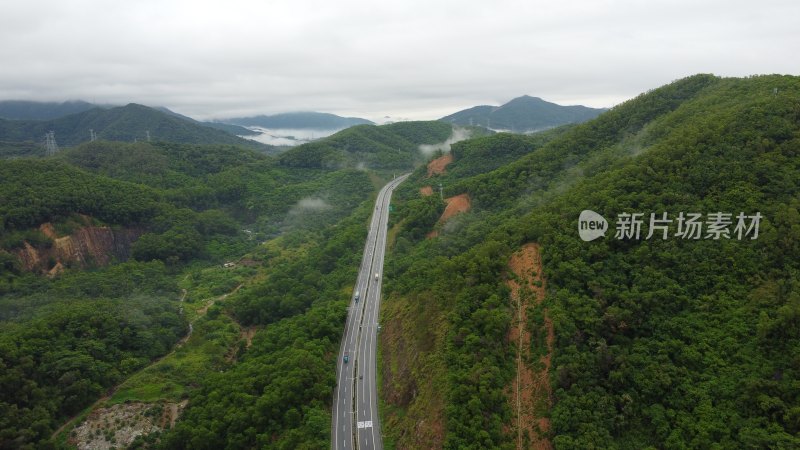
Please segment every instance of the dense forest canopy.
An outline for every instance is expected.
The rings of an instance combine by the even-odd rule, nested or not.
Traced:
[[[413,447],[419,435],[435,430],[444,448],[515,448],[509,386],[515,375],[516,350],[507,342],[513,317],[508,288],[510,255],[528,242],[540,244],[547,289],[543,304],[530,309],[533,354],[548,353],[538,325],[547,317],[555,332],[549,376],[553,400],[547,437],[555,448],[795,448],[800,446],[800,266],[800,77],[773,75],[739,79],[700,74],[651,90],[588,121],[529,136],[501,133],[452,144],[452,161],[441,175],[428,175],[419,145],[441,143],[453,134],[450,123],[420,122],[357,126],[275,157],[224,144],[90,142],[51,156],[0,162],[0,448],[66,447],[66,439],[49,440],[54,429],[130,376],[161,377],[184,368],[172,362],[141,371],[194,328],[197,339],[176,352],[180,358],[206,352],[189,364],[180,388],[147,391],[147,398],[189,400],[175,428],[136,441],[137,448],[330,448],[330,397],[335,383],[336,354],[377,188],[395,172],[415,170],[393,198],[383,289],[386,327],[404,331],[399,348],[382,336],[384,390],[399,394],[383,398],[386,447]],[[16,255],[25,245],[44,250],[56,243],[40,226],[49,222],[60,237],[86,226],[138,230],[129,261],[67,268],[52,279],[24,271]],[[758,239],[683,239],[669,222],[665,238],[618,239],[614,232],[621,213],[666,214],[672,219],[682,213],[761,215]],[[588,243],[580,239],[578,217],[587,209],[609,218],[609,233]],[[447,197],[468,194],[473,209],[441,223]],[[421,189],[441,183],[445,198],[421,195]],[[227,271],[221,264],[230,260],[248,263]]]
[[[501,135],[463,142],[454,147],[454,160],[444,175],[429,180],[421,169],[398,194],[403,200],[394,219],[400,228],[394,253],[387,264],[387,299],[403,308],[417,308],[412,299],[427,299],[419,321],[447,323],[446,340],[434,349],[422,338],[416,351],[446,360],[437,373],[425,373],[445,390],[446,448],[508,447],[517,439],[504,430],[513,414],[502,392],[513,376],[512,349],[503,344],[510,322],[505,263],[512,252],[528,241],[541,243],[548,289],[544,304],[557,335],[553,349],[551,439],[556,448],[792,448],[798,446],[800,354],[797,259],[795,255],[800,243],[800,154],[800,78],[770,75],[734,80],[699,74],[656,89],[618,106],[591,122],[532,141]],[[607,237],[584,243],[577,234],[580,211],[595,210],[613,222],[620,213],[669,213],[673,218],[684,212],[745,214],[762,216],[758,239],[737,239],[730,224],[732,238],[688,240],[676,236],[678,223],[670,223],[668,239],[645,239],[648,222],[640,239],[615,239],[614,223]],[[475,210],[454,220],[436,239],[425,239],[423,230],[436,222],[435,212],[420,222],[419,187],[442,181],[446,196],[469,193]],[[482,169],[491,158],[479,156],[495,146],[522,156],[492,171]],[[396,405],[409,414],[424,407],[424,400]],[[409,386],[425,386],[428,382],[411,376]],[[400,440],[409,430],[400,428],[392,433]]]
[[[196,144],[222,144],[239,146],[267,152],[272,151],[271,147],[252,140],[244,139],[221,129],[179,115],[168,110],[162,110],[132,103],[125,106],[106,108],[94,107],[71,114],[38,120],[13,120],[0,118],[0,140],[14,143],[43,142],[46,133],[53,131],[56,142],[60,147],[73,147],[96,139],[123,142],[151,141]]]
[[[289,156],[271,157],[250,149],[224,144],[190,144],[178,142],[116,142],[102,139],[67,148],[48,158],[41,153],[0,162],[0,435],[0,448],[35,448],[66,445],[64,440],[49,441],[51,433],[63,422],[171,350],[179,340],[193,333],[207,343],[209,357],[210,367],[187,372],[184,387],[162,391],[161,397],[182,391],[192,406],[185,416],[187,424],[200,417],[207,393],[218,390],[237,395],[253,370],[272,373],[260,386],[275,391],[272,403],[293,408],[293,413],[258,437],[247,431],[248,439],[285,441],[288,445],[327,442],[329,394],[334,378],[329,366],[340,335],[347,286],[352,283],[366,232],[364,227],[372,207],[368,203],[382,179],[353,165],[298,167],[286,161],[313,159],[314,145],[329,145],[340,160],[356,160],[356,152],[380,153],[395,149],[378,142],[403,143],[403,163],[381,156],[372,161],[373,169],[410,169],[418,145],[442,142],[450,135],[450,124],[420,123],[370,128],[366,142],[359,133],[296,148]],[[52,249],[88,227],[136,236],[127,253],[129,260],[113,260],[107,267],[97,261],[59,261]],[[267,324],[278,327],[268,332],[298,344],[274,346],[273,338],[255,340],[247,353],[230,334],[231,327],[262,327]],[[298,396],[280,386],[279,370],[291,374],[316,366],[308,381],[317,387]],[[162,442],[169,446],[189,445],[206,426],[177,429]],[[33,252],[51,257],[43,263],[51,278],[29,272],[19,256]],[[263,269],[236,269],[237,277],[227,277],[221,263],[244,258],[248,265]],[[202,309],[196,303],[234,291],[228,302]],[[273,410],[258,408],[247,417],[273,422]],[[208,375],[228,366],[231,371],[214,382]],[[231,430],[217,438],[235,442],[242,438]],[[207,398],[209,409],[220,410],[216,395]],[[242,354],[235,364],[217,353]],[[215,440],[206,442],[210,449],[225,446]]]

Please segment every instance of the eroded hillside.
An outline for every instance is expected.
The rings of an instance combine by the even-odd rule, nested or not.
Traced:
[[[25,240],[22,247],[13,251],[17,256],[21,265],[24,270],[55,276],[63,271],[65,267],[83,268],[107,265],[114,260],[125,261],[130,257],[132,244],[142,234],[142,230],[132,229],[115,229],[105,226],[90,226],[91,218],[84,217],[85,225],[65,236],[59,236],[51,223],[44,223],[39,227],[39,231],[50,240],[35,247]]]
[[[388,398],[384,419],[398,428],[386,431],[400,446],[406,444],[426,415],[444,411],[444,448],[552,445],[556,448],[629,448],[790,447],[797,446],[796,389],[800,335],[790,330],[798,309],[795,252],[798,248],[800,148],[800,79],[789,76],[765,76],[734,80],[699,74],[649,92],[620,105],[585,124],[543,134],[537,139],[513,139],[503,134],[463,142],[453,147],[453,159],[444,173],[431,175],[420,168],[397,193],[396,242],[386,267],[386,313],[382,322],[399,320],[403,329],[415,329],[437,317],[437,339],[411,340],[399,346],[383,340],[388,360],[385,390],[400,393],[438,379],[445,403],[432,408],[425,397]],[[513,307],[511,288],[502,283],[512,254],[528,242],[539,242],[546,286],[543,303],[525,311],[531,346],[524,330],[512,331],[522,314]],[[761,218],[759,237],[738,238],[733,226],[717,240],[711,232],[691,241],[683,238],[674,219],[682,212],[717,213]],[[473,207],[436,239],[426,239],[415,230],[434,225],[445,205],[419,189],[442,183],[445,198],[469,193]],[[647,238],[648,221],[639,237],[614,232],[619,213],[666,214],[672,219],[661,239]],[[553,391],[550,409],[544,395],[531,395],[532,415],[521,414],[525,390],[521,388],[519,406],[508,398],[519,372],[522,387],[544,370],[548,381],[529,392]],[[578,237],[578,218],[582,210],[593,210],[609,219],[609,233],[591,243]],[[427,364],[424,374],[396,371],[419,354],[442,365]],[[522,337],[522,350],[508,346],[508,336]],[[513,154],[513,160],[496,167],[491,161]],[[517,371],[518,355],[526,367]]]

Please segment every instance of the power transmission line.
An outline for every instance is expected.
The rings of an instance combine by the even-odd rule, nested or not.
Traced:
[[[45,139],[46,155],[51,156],[58,152],[59,149],[55,139],[54,132],[52,130],[46,133]]]

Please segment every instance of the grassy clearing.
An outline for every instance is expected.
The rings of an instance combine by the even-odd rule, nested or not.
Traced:
[[[192,325],[191,336],[168,355],[129,378],[117,390],[108,402],[112,404],[128,401],[154,402],[160,400],[177,401],[188,396],[188,390],[200,385],[201,381],[213,371],[225,370],[229,363],[226,358],[233,346],[237,344],[242,330],[238,324],[222,312],[221,304],[227,295],[256,273],[255,269],[244,267],[223,268],[215,267],[192,272],[181,281],[181,287],[188,292],[183,303],[184,313]],[[212,295],[201,299],[200,295]]]
[[[228,363],[224,359],[229,349],[239,340],[240,326],[219,311],[217,305],[208,311],[217,318],[212,318],[207,315],[200,318],[194,322],[192,336],[180,347],[156,363],[135,374],[122,384],[109,401],[112,404],[128,401],[154,402],[160,400],[177,401],[188,396],[188,390],[200,385],[201,381],[213,371],[224,370]]]

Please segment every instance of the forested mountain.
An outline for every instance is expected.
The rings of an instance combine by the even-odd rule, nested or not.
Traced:
[[[96,399],[99,395],[170,349],[187,331],[187,318],[179,313],[177,283],[182,266],[224,261],[241,255],[277,231],[318,230],[338,221],[369,195],[374,187],[364,171],[319,172],[275,169],[260,155],[232,149],[221,159],[221,149],[168,145],[91,143],[63,155],[65,160],[77,162],[93,172],[87,172],[64,162],[45,160],[21,160],[2,163],[3,234],[0,335],[0,349],[5,371],[0,380],[0,407],[4,412],[0,425],[0,441],[3,447],[21,447],[47,439],[58,424]],[[132,227],[145,231],[131,246],[132,260],[119,266],[99,267],[82,276],[76,264],[63,261],[66,271],[50,280],[26,273],[15,257],[22,242],[43,249],[60,244],[37,229],[38,223],[49,222],[61,237],[84,226],[78,212],[100,222],[93,226]],[[304,302],[282,314],[298,314],[309,307]],[[296,207],[306,198],[316,199],[307,210]],[[246,223],[250,234],[241,231]],[[106,177],[116,176],[129,182]]]
[[[387,404],[384,430],[398,447],[501,448],[546,440],[558,448],[794,448],[800,445],[800,342],[797,252],[800,248],[800,114],[800,77],[766,76],[737,79],[698,75],[661,87],[620,105],[592,121],[528,142],[502,134],[459,143],[446,173],[429,179],[420,168],[397,193],[394,251],[387,262],[382,341],[384,393]],[[540,245],[546,293],[542,303],[530,305],[524,327],[531,336],[528,366],[548,379],[551,390],[538,391],[531,414],[538,427],[517,431],[514,392],[517,346],[508,339],[518,314],[509,298],[509,256],[530,242]],[[437,196],[421,197],[420,188],[442,182],[445,197],[468,194],[473,209],[437,226],[443,204]],[[580,239],[578,218],[582,210],[596,211],[610,221],[606,236],[588,243]],[[680,214],[700,213],[704,228],[697,240],[680,234]],[[627,213],[642,213],[641,235],[617,235]],[[524,156],[492,171],[491,147]],[[760,216],[758,237],[753,233],[752,217]],[[671,222],[651,222],[650,213],[661,220],[666,212]],[[548,345],[547,324],[551,322],[554,338]],[[424,237],[436,226],[439,237]],[[737,215],[747,220],[737,231]]]
[[[190,117],[175,112],[165,107],[158,107],[157,110],[181,119],[187,121],[221,130],[236,136],[258,135],[260,133],[241,126],[218,122],[204,122],[198,121]]]
[[[394,195],[385,268],[380,338],[384,437],[387,448],[510,448],[552,445],[556,448],[797,448],[800,444],[800,266],[800,77],[760,76],[743,79],[696,75],[647,92],[589,121],[526,136],[501,133],[452,144],[452,160],[440,174],[420,165]],[[376,190],[390,176],[424,160],[419,145],[440,143],[453,134],[450,123],[406,122],[385,126],[357,126],[275,157],[227,145],[87,142],[51,157],[0,161],[0,437],[0,448],[71,448],[80,433],[76,428],[49,439],[58,426],[107,392],[109,408],[150,404],[157,416],[183,400],[188,402],[174,428],[155,431],[134,441],[132,448],[330,448],[330,398],[335,382],[336,356]],[[46,253],[88,228],[135,235],[128,261],[82,261],[46,277],[25,271],[17,255],[28,247],[54,256],[38,262],[50,270],[61,253]],[[541,277],[524,314],[509,298],[512,282],[522,282],[509,263],[520,248],[533,243],[541,252]],[[579,237],[579,215],[589,209],[609,219],[606,235],[588,243]],[[515,407],[518,350],[537,387],[519,394],[534,406],[524,411]],[[87,433],[107,445],[120,445],[115,431],[136,420],[133,415],[106,422]],[[689,240],[680,214],[701,214],[702,234]],[[445,220],[441,215],[458,197],[472,208]],[[621,226],[635,213],[643,216],[638,237]],[[760,218],[759,229],[737,227],[738,216]],[[520,412],[537,425],[517,429]]]
[[[185,120],[175,115],[137,104],[130,104],[126,106],[104,109],[97,108],[50,120],[8,120],[0,119],[0,141],[13,142],[42,142],[47,132],[54,131],[56,140],[59,146],[64,147],[74,146],[90,140],[90,130],[93,130],[99,140],[132,142],[137,141],[147,141],[149,136],[151,141],[198,144],[220,144],[237,145],[255,149],[266,150],[268,146],[253,141],[240,138],[221,130],[192,121]]]
[[[73,114],[84,112],[101,106],[83,101],[51,102],[42,102],[11,100],[0,101],[0,119],[19,120],[50,120]]]
[[[203,125],[220,130],[224,131],[230,134],[237,136],[252,136],[259,135],[260,132],[249,129],[242,126],[224,123],[216,122],[201,122]]]
[[[249,149],[223,145],[94,141],[63,150],[53,157],[0,160],[0,412],[0,448],[68,447],[74,432],[50,442],[53,430],[129,377],[149,377],[145,368],[164,355],[182,338],[174,357],[192,356],[191,368],[158,366],[158,377],[172,376],[167,383],[149,380],[134,398],[150,402],[191,400],[185,416],[187,425],[203,416],[206,407],[222,412],[228,395],[235,395],[238,410],[265,425],[254,441],[285,441],[289,447],[328,442],[328,404],[334,379],[332,355],[341,334],[347,291],[357,268],[371,207],[370,198],[382,183],[377,174],[349,167],[320,168],[296,167]],[[421,123],[391,128],[391,136],[404,136],[410,152],[414,142],[433,145],[448,137],[450,125]],[[198,432],[218,426],[204,423],[195,428],[178,428],[163,445],[197,447]],[[233,427],[204,443],[214,449],[242,438]],[[270,328],[247,345],[236,337],[245,326],[254,331],[268,324]],[[258,408],[239,397],[244,387],[257,390],[249,399],[261,399]],[[279,420],[267,402],[290,414]],[[294,150],[296,159],[314,149],[301,146]],[[304,388],[282,386],[286,381],[308,383]],[[245,261],[235,268],[222,267],[223,261]],[[254,381],[252,371],[264,372],[267,376]],[[239,424],[240,414],[222,414]],[[346,148],[348,140],[340,136],[334,141]]]
[[[591,108],[579,105],[569,106],[563,106],[526,95],[514,99],[501,106],[482,105],[466,109],[447,116],[439,120],[464,126],[480,126],[496,130],[504,130],[521,133],[543,130],[566,124],[584,122],[593,118],[605,111],[605,109]]]
[[[427,122],[400,122],[383,126],[365,125],[355,126],[341,131],[325,139],[309,143],[289,150],[282,154],[280,158],[281,164],[293,167],[320,168],[349,167],[363,167],[369,169],[411,169],[414,164],[423,161],[426,156],[419,152],[419,146],[425,144],[441,143],[447,140],[453,132],[453,127],[449,124],[433,121]]]
[[[310,129],[333,130],[342,129],[357,125],[370,124],[374,124],[370,121],[365,119],[352,117],[343,117],[329,113],[309,112],[296,112],[292,113],[285,113],[270,115],[262,115],[250,117],[234,118],[223,120],[222,122],[231,124],[276,129]]]

